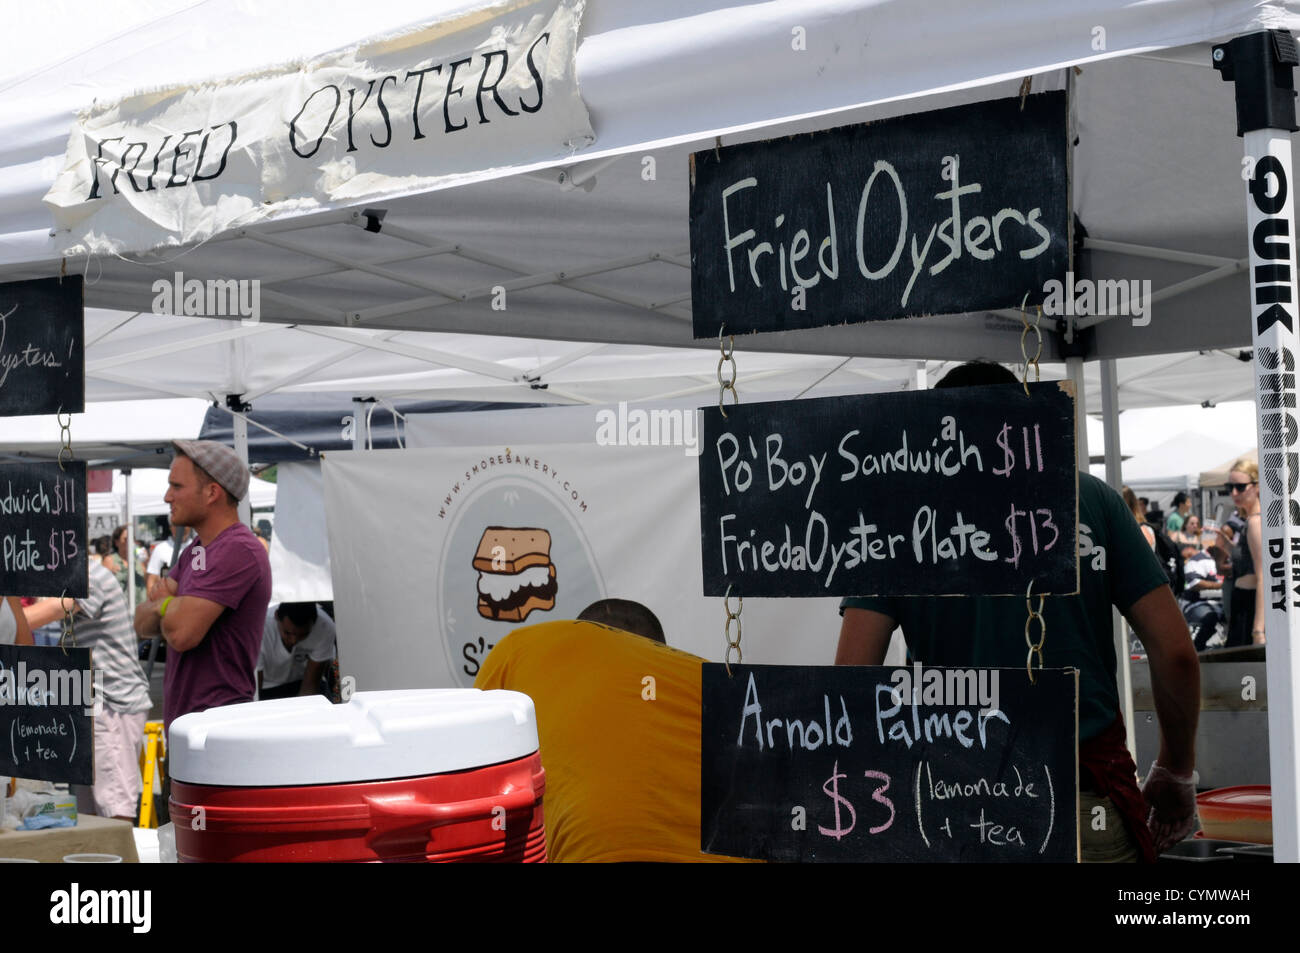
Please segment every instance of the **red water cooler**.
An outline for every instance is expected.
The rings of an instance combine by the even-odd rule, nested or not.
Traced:
[[[179,860],[185,862],[545,862],[542,804],[544,783],[532,700],[517,692],[465,689],[356,693],[347,704],[335,705],[320,696],[238,704],[183,716],[172,723],[168,738],[172,785],[169,805]]]

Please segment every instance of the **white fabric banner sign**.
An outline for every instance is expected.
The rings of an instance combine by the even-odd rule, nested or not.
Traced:
[[[342,674],[354,676],[356,690],[470,686],[489,649],[517,626],[575,617],[591,602],[611,596],[647,604],[660,617],[669,645],[718,661],[725,649],[722,601],[702,597],[697,462],[682,446],[605,445],[592,442],[329,453],[322,464]],[[837,600],[755,599],[744,603],[742,645],[746,662],[830,664],[838,632]]]
[[[282,463],[277,468],[277,490],[274,528],[269,554],[272,573],[272,602],[332,601],[333,595],[324,515],[323,492],[320,466],[318,462]]]
[[[585,0],[518,0],[488,7],[453,20],[433,22],[310,61],[194,86],[146,91],[84,112],[69,138],[64,168],[45,198],[57,221],[64,252],[134,250],[204,240],[225,230],[285,215],[425,191],[488,177],[501,168],[563,157],[595,140],[577,85],[574,57]]]

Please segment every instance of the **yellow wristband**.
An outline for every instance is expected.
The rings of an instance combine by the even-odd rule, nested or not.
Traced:
[[[160,618],[164,617],[169,605],[175,597],[173,596],[167,596],[160,604],[158,610],[159,616]]]

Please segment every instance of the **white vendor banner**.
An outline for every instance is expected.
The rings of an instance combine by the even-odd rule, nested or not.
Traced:
[[[517,627],[578,616],[589,604],[603,598],[631,599],[645,604],[658,615],[670,646],[720,661],[725,650],[723,601],[702,597],[697,461],[684,447],[589,440],[585,442],[329,453],[322,464],[342,674],[353,677],[355,690],[470,686],[491,647]],[[838,631],[837,600],[761,599],[744,603],[742,648],[746,662],[831,663]]]
[[[452,20],[430,23],[304,62],[190,86],[151,90],[93,107],[79,118],[70,136],[64,168],[44,200],[53,210],[65,252],[138,250],[204,240],[225,230],[286,215],[435,189],[500,174],[500,169],[561,158],[595,141],[576,83],[575,54],[584,0],[499,3]]]

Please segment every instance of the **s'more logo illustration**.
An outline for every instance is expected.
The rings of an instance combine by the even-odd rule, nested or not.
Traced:
[[[534,610],[546,611],[554,608],[557,589],[556,570],[550,559],[551,535],[546,529],[531,527],[517,528],[488,526],[480,539],[472,565],[479,573],[477,610],[482,617],[498,621],[522,622]]]

